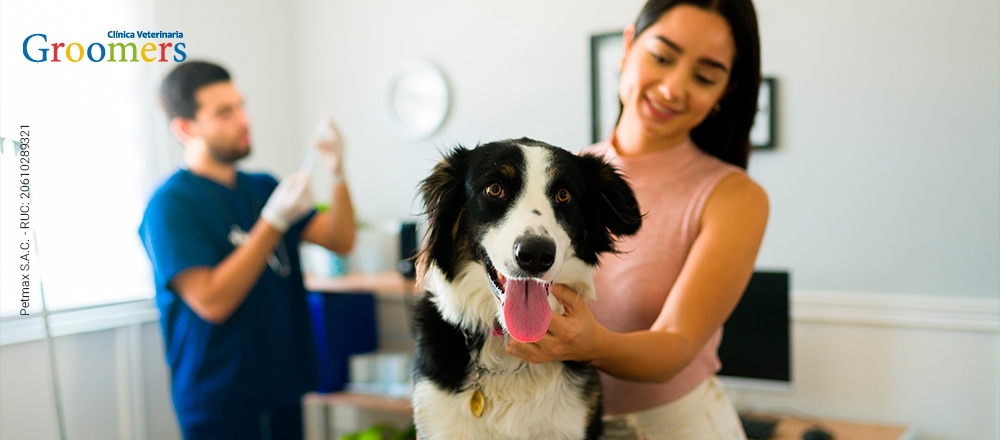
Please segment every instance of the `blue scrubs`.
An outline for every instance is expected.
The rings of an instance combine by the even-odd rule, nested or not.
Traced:
[[[269,259],[269,264],[243,302],[224,324],[216,325],[203,320],[171,289],[170,282],[178,273],[190,268],[215,266],[231,253],[242,237],[258,219],[263,204],[278,183],[270,175],[237,173],[235,190],[184,170],[178,170],[153,194],[138,231],[154,269],[156,295],[168,363],[172,373],[172,396],[177,415],[186,439],[200,438],[199,431],[211,438],[247,438],[248,432],[270,433],[273,438],[301,438],[300,396],[318,385],[317,358],[300,267],[298,246],[304,227],[314,213],[290,227]],[[291,418],[299,434],[274,432],[276,427],[287,425],[283,418]]]

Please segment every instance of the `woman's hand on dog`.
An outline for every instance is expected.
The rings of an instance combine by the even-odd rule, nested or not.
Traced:
[[[610,337],[611,332],[597,322],[587,305],[576,292],[564,285],[556,284],[549,291],[565,308],[563,315],[553,312],[547,333],[536,343],[523,343],[507,337],[506,353],[522,358],[532,363],[540,363],[556,361],[591,361],[601,356],[604,351],[602,347]]]

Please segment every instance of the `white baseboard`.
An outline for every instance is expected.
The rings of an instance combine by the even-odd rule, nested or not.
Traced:
[[[1000,298],[955,297],[901,294],[812,290],[797,290],[792,293],[791,304],[792,321],[805,322],[914,328],[996,333],[1000,332]]]

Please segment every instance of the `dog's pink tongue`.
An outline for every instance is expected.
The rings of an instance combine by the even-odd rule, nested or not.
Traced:
[[[545,283],[532,280],[516,280],[508,279],[505,286],[504,316],[507,329],[514,339],[521,342],[536,342],[542,338],[546,332],[551,318],[551,310],[547,301],[548,288]]]

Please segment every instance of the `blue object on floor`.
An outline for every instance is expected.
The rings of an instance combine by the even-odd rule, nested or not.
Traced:
[[[351,355],[370,352],[378,349],[378,335],[374,295],[366,293],[326,293],[310,292],[307,299],[309,305],[317,348],[319,375],[319,386],[317,391],[325,393],[343,390],[348,380],[348,360]]]

